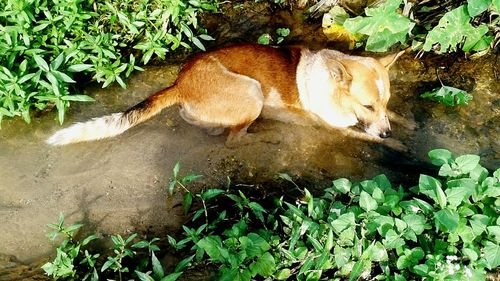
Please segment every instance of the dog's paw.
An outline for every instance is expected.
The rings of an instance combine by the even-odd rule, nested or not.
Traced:
[[[409,150],[409,148],[401,142],[395,139],[389,138],[391,139],[384,139],[382,143],[383,144],[388,147],[394,150],[401,152],[408,152]]]

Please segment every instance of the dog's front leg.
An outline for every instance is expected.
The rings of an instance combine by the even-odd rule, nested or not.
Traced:
[[[345,136],[371,142],[379,143],[397,151],[403,152],[407,152],[408,151],[408,147],[401,142],[395,139],[391,138],[384,139],[370,135],[366,133],[355,130],[350,128],[347,128],[342,130],[342,131]]]
[[[405,128],[412,131],[416,129],[417,127],[416,121],[410,120],[390,110],[387,110],[387,113],[389,120],[400,125]]]

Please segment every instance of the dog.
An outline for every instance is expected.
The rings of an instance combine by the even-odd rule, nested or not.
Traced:
[[[391,127],[388,116],[387,104],[390,97],[390,86],[388,70],[404,51],[376,59],[374,58],[348,55],[334,50],[324,49],[315,51],[302,47],[281,48],[252,44],[235,45],[204,53],[197,54],[182,67],[177,79],[173,85],[154,94],[126,111],[92,119],[86,122],[74,124],[67,128],[58,131],[46,141],[51,145],[60,145],[101,139],[116,136],[159,113],[162,109],[179,104],[181,117],[189,123],[204,128],[211,134],[219,134],[229,128],[226,144],[229,146],[243,142],[247,135],[247,128],[260,116],[286,122],[301,123],[311,122],[335,128],[347,128],[360,123],[366,132],[361,133],[373,141],[381,141],[391,135]]]

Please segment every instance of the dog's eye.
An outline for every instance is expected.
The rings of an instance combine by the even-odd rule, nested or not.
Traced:
[[[370,105],[364,105],[364,107],[371,111],[375,110],[374,109],[374,107]]]

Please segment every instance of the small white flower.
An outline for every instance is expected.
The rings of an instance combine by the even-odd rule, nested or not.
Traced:
[[[464,268],[465,275],[468,277],[472,277],[472,272],[466,265]]]
[[[455,264],[454,269],[458,271],[460,269],[460,265],[459,264]]]
[[[446,259],[450,261],[454,261],[458,260],[458,257],[454,255],[450,256],[446,256]]]
[[[415,213],[418,213],[421,209],[418,207],[413,205],[411,207],[410,205],[410,209]]]
[[[452,275],[452,273],[453,275],[455,271],[454,270],[453,266],[451,265],[449,266],[448,267],[448,274]]]

